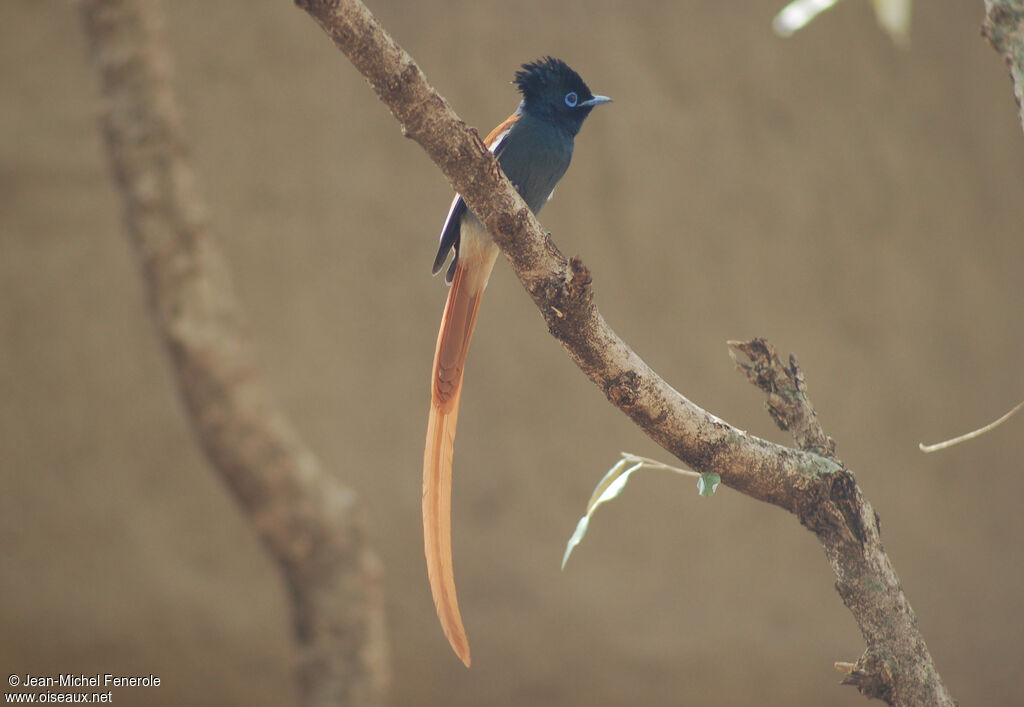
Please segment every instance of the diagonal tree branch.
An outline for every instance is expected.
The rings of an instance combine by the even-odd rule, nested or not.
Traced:
[[[437,95],[411,57],[402,50],[361,3],[344,0],[295,0],[297,5],[308,11],[365,77],[402,126],[403,133],[421,145],[477,216],[486,224],[545,319],[549,329],[584,373],[601,389],[612,403],[632,418],[654,440],[696,470],[719,470],[728,486],[795,512],[796,496],[820,474],[840,469],[838,464],[826,459],[766,442],[729,425],[685,398],[663,380],[608,326],[594,304],[590,273],[579,258],[565,259],[503,174],[474,129],[466,126],[443,98]]]
[[[847,678],[863,693],[897,705],[954,705],[938,674],[898,578],[881,544],[877,516],[861,493],[852,474],[836,460],[814,453],[775,445],[737,429],[689,401],[655,373],[608,326],[594,305],[590,274],[579,258],[565,259],[502,174],[473,129],[467,127],[429,85],[419,68],[358,0],[294,0],[309,13],[365,77],[402,126],[404,133],[421,145],[488,228],[542,314],[552,335],[561,343],[570,357],[610,400],[655,441],[697,471],[720,473],[722,483],[754,498],[786,508],[819,537],[835,576],[837,590],[857,621],[868,647]],[[823,432],[809,446],[831,454],[831,446]],[[802,382],[789,387],[796,393]]]
[[[846,605],[855,614],[869,647],[856,663],[837,661],[834,667],[845,675],[841,683],[855,686],[863,694],[895,704],[931,704],[929,695],[899,695],[895,692],[902,673],[927,669],[927,662],[899,663],[887,647],[890,640],[914,637],[920,644],[903,647],[921,656],[928,655],[912,610],[898,583],[898,579],[881,543],[879,519],[861,493],[851,473],[845,470],[829,478],[827,483],[834,484],[823,507],[835,506],[843,517],[824,518],[820,526],[811,526],[801,517],[802,522],[816,532],[825,549],[827,558],[837,578],[836,588]],[[767,394],[766,409],[781,430],[790,431],[799,447],[836,459],[834,441],[823,431],[807,393],[805,379],[793,354],[785,365],[771,344],[762,338],[746,342],[729,342],[730,346],[746,355],[750,363],[741,362],[730,352],[739,368],[751,383]],[[883,586],[862,586],[862,581],[881,576],[897,582],[896,587],[884,587],[887,594],[895,593],[888,602],[876,603],[871,595]],[[931,678],[926,672],[914,677],[926,684]],[[906,637],[886,635],[897,630]]]
[[[122,199],[127,230],[138,259],[154,320],[169,352],[193,429],[213,468],[228,486],[282,573],[290,592],[293,624],[300,649],[298,679],[304,705],[382,705],[389,680],[379,562],[366,543],[363,512],[355,494],[325,470],[300,438],[266,389],[248,345],[224,260],[209,228],[202,199],[196,188],[180,118],[169,80],[170,58],[163,39],[161,14],[155,0],[81,0],[81,15],[104,100],[102,123],[109,160]]]

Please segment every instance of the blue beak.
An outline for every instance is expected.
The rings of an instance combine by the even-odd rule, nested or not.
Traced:
[[[585,107],[592,107],[603,104],[612,102],[612,99],[606,96],[597,95],[579,104],[580,106]]]

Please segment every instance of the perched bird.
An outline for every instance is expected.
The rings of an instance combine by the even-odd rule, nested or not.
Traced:
[[[453,572],[451,545],[451,485],[454,442],[465,361],[482,296],[499,251],[483,224],[468,210],[461,196],[455,196],[440,234],[440,246],[433,265],[434,275],[441,270],[451,250],[455,253],[444,279],[451,285],[440,326],[433,363],[430,410],[425,448],[422,507],[425,549],[429,581],[438,617],[452,648],[466,666],[470,666],[470,652],[457,601]],[[522,66],[513,80],[523,97],[516,111],[492,131],[484,142],[533,213],[538,213],[569,166],[577,133],[594,107],[610,101],[607,97],[594,95],[579,75],[561,60],[548,57]]]

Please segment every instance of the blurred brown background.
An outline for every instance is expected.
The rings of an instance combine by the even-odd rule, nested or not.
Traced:
[[[724,341],[761,335],[800,358],[823,423],[881,516],[884,538],[944,679],[962,704],[1020,704],[1024,589],[1022,418],[953,451],[924,456],[916,447],[987,423],[1024,397],[1022,306],[1024,142],[1005,68],[978,33],[984,3],[916,3],[910,50],[896,49],[875,24],[867,3],[845,2],[789,41],[773,36],[769,22],[784,0],[737,3],[496,3],[373,2],[373,9],[465,119],[485,132],[517,104],[509,79],[519,63],[548,53],[564,58],[616,103],[593,114],[577,142],[576,161],[542,219],[566,253],[580,253],[594,273],[597,300],[609,322],[679,391],[742,428],[784,442],[763,410],[763,397],[732,370]],[[488,291],[469,365],[457,451],[454,522],[456,574],[475,664],[467,672],[449,651],[434,616],[422,559],[419,498],[430,362],[445,289],[428,271],[451,190],[309,17],[287,2],[173,0],[166,8],[178,89],[199,172],[269,383],[326,466],[362,494],[386,575],[396,705],[865,704],[852,689],[838,687],[832,661],[856,659],[864,647],[814,538],[786,514],[727,490],[699,499],[693,481],[654,471],[637,477],[618,502],[602,508],[564,573],[560,556],[593,486],[623,450],[666,458],[574,369],[507,268],[499,267]],[[195,446],[148,315],[101,149],[96,85],[72,4],[48,1],[0,3],[0,663],[5,673],[156,673],[164,685],[116,692],[120,704],[288,704],[294,701],[288,605],[282,582]]]

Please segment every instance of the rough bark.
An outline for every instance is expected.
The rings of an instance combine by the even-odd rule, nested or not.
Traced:
[[[836,664],[862,693],[898,705],[954,705],[938,674],[898,578],[880,542],[878,518],[861,493],[852,474],[834,456],[834,446],[817,425],[794,360],[789,367],[792,380],[776,377],[769,394],[776,396],[776,419],[790,419],[806,449],[790,449],[749,435],[693,404],[652,371],[607,325],[594,304],[590,273],[579,258],[565,259],[508,182],[474,130],[466,126],[430,85],[411,57],[400,48],[359,0],[294,0],[308,12],[363,75],[401,124],[405,134],[419,143],[488,228],[542,314],[552,335],[561,343],[570,357],[610,400],[654,440],[697,471],[720,473],[722,483],[754,498],[786,508],[819,537],[836,578],[837,590],[859,625],[868,648],[857,664]],[[755,360],[753,364],[786,371],[780,362]],[[768,349],[762,345],[763,354],[751,349],[754,359],[770,359]]]
[[[1024,0],[985,0],[986,16],[982,26],[982,34],[996,51],[1003,57],[1014,85],[1014,95],[1018,109],[1018,114],[1024,130]]]
[[[146,294],[158,329],[169,352],[192,427],[213,468],[228,487],[283,574],[290,594],[293,623],[300,651],[297,677],[304,705],[378,705],[384,702],[388,676],[380,566],[365,538],[363,513],[355,493],[323,469],[268,393],[248,344],[224,260],[210,231],[203,201],[195,184],[182,126],[170,83],[170,59],[162,34],[162,16],[154,0],[81,0],[81,15],[103,96],[102,125],[109,161],[122,201],[126,227],[140,267]]]

